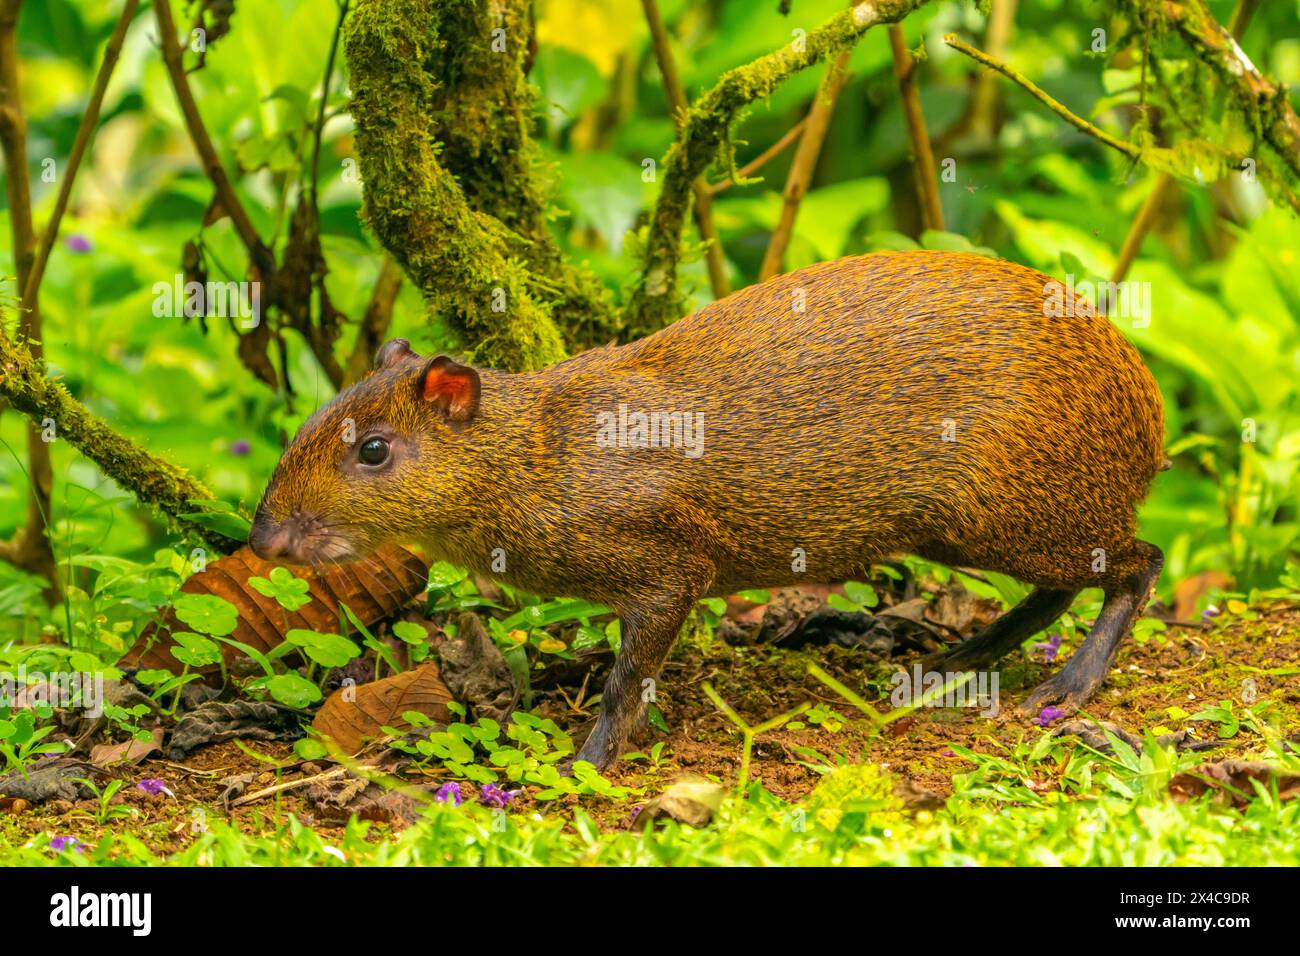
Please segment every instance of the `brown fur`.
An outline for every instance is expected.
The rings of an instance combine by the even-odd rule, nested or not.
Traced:
[[[624,699],[655,672],[692,603],[700,596],[749,587],[845,580],[887,555],[908,551],[942,561],[1003,572],[1046,589],[1133,591],[1153,560],[1147,546],[1134,540],[1135,509],[1164,460],[1161,394],[1138,355],[1108,320],[1085,308],[1065,318],[1045,315],[1048,278],[1020,265],[966,254],[911,252],[854,257],[812,266],[742,290],[632,345],[590,351],[540,372],[520,375],[482,371],[481,403],[469,425],[455,429],[430,410],[416,385],[425,361],[406,354],[333,400],[304,425],[278,466],[258,513],[264,531],[301,510],[305,533],[290,556],[302,560],[347,558],[394,539],[412,538],[453,561],[490,574],[494,548],[505,550],[504,580],[536,592],[587,597],[613,605],[635,636],[614,670],[613,689]],[[680,448],[608,448],[597,445],[598,415],[622,404],[633,410],[703,414],[703,455],[689,459]],[[339,435],[350,416],[360,441],[374,427],[393,434],[396,461],[384,475],[359,476]],[[583,753],[602,762],[623,743],[636,702],[621,703],[608,692],[597,745]],[[1105,571],[1093,571],[1096,549],[1105,551]]]

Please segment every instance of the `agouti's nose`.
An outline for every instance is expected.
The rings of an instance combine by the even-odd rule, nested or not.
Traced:
[[[274,560],[287,556],[293,552],[297,536],[294,524],[288,521],[275,525],[258,521],[254,523],[249,536],[249,545],[256,555],[265,560]]]

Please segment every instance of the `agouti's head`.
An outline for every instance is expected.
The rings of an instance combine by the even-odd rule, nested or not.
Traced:
[[[253,551],[263,558],[305,565],[344,562],[362,558],[384,543],[424,538],[446,520],[454,520],[454,504],[460,497],[456,478],[464,453],[461,440],[478,412],[481,383],[477,372],[444,356],[426,360],[412,352],[406,340],[393,339],[378,351],[375,370],[364,380],[341,393],[304,423],[283,455],[258,506],[249,539]]]

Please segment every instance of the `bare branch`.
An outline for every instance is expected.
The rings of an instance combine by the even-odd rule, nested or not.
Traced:
[[[170,7],[171,0],[154,0],[163,59],[187,129],[204,170],[213,184],[219,204],[231,220],[255,267],[269,280],[274,270],[274,260],[269,249],[264,245],[222,165],[195,101],[183,64],[183,54]]]
[[[925,229],[944,230],[944,219],[938,189],[938,175],[916,83],[916,64],[907,47],[903,28],[898,24],[892,24],[889,29],[892,53],[908,130],[916,165],[915,176],[918,193],[921,200],[922,224]]]
[[[17,49],[17,25],[22,0],[5,0],[0,6],[0,148],[3,152],[9,216],[17,289],[20,295],[27,289],[36,254],[28,170],[26,120],[21,99]],[[48,533],[53,479],[49,445],[43,440],[38,421],[29,423],[27,431],[27,468],[28,486],[26,523],[3,549],[1,557],[50,582],[44,597],[53,604],[58,598],[60,587],[58,570]],[[43,368],[42,327],[38,296],[20,298],[19,331],[34,344],[30,360],[39,373]]]
[[[53,211],[43,236],[22,295],[23,301],[34,301],[70,198],[71,190],[82,160],[97,127],[103,100],[109,81],[119,57],[127,30],[138,9],[138,0],[126,0],[122,13],[105,49],[103,60],[96,76],[88,104],[80,122],[63,174]]]
[[[782,272],[785,253],[792,235],[800,204],[811,182],[838,95],[848,81],[849,51],[842,51],[830,66],[820,85],[807,118],[807,124],[799,142],[784,189],[782,213],[778,224],[771,237],[760,269],[759,280],[765,281]]]

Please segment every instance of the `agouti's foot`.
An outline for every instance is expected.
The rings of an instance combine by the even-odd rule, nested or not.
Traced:
[[[576,756],[563,762],[560,766],[561,772],[571,776],[573,764],[579,761],[587,761],[594,765],[597,770],[603,770],[613,763],[617,756],[618,749],[598,722]]]
[[[1071,674],[1071,668],[1067,665],[1060,672],[1041,682],[1017,709],[1022,715],[1036,716],[1047,706],[1057,706],[1067,714],[1071,714],[1083,707],[1090,701],[1104,680],[1105,674],[1095,676],[1077,671]]]

